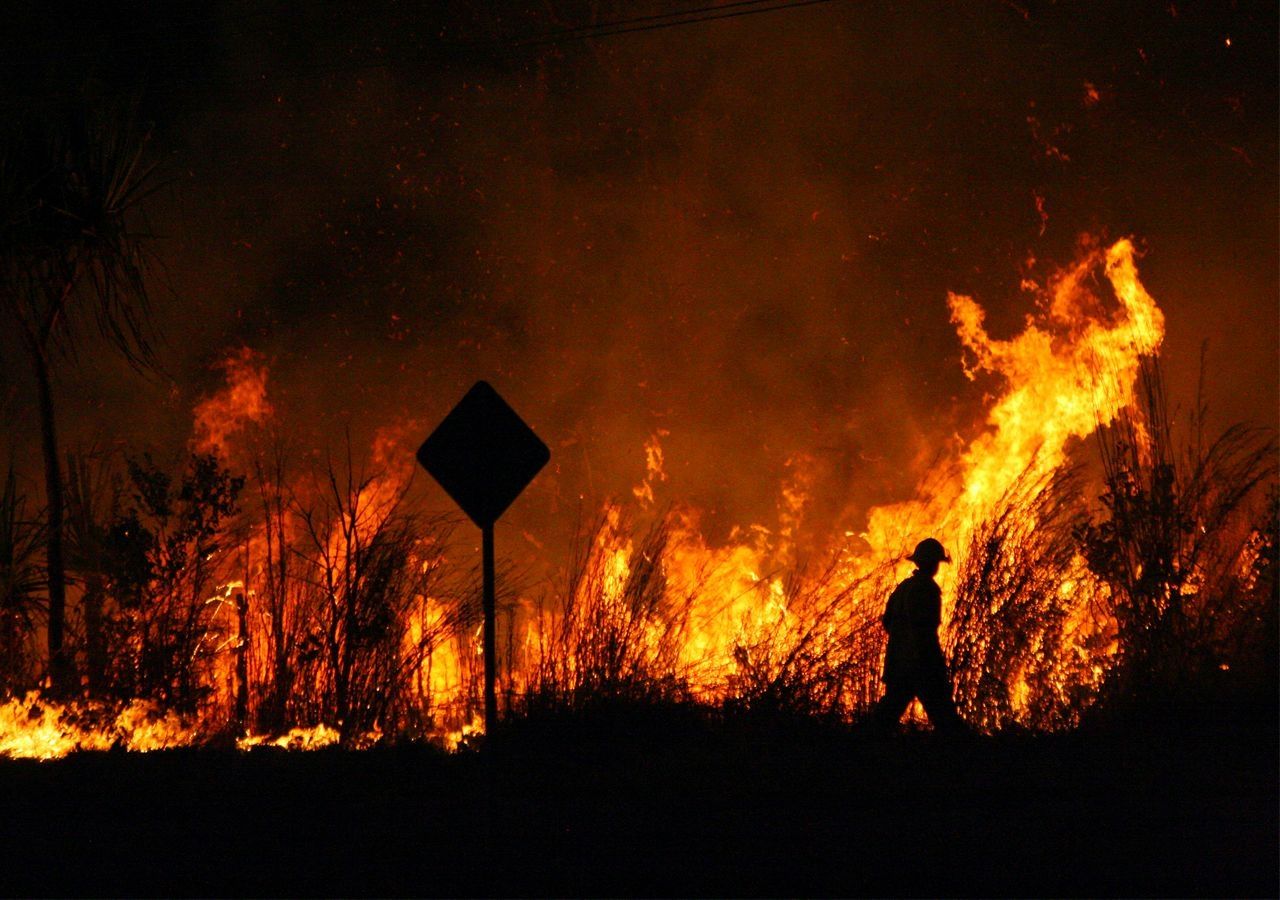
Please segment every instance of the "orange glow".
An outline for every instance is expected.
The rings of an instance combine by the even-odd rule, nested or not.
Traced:
[[[800,568],[800,535],[812,498],[811,459],[797,454],[778,490],[776,528],[753,522],[734,529],[728,541],[713,544],[703,533],[703,511],[675,502],[665,518],[661,546],[642,540],[627,508],[608,502],[572,593],[545,603],[521,588],[503,625],[523,640],[512,640],[501,691],[525,692],[552,671],[566,684],[659,671],[673,672],[701,701],[726,702],[749,690],[785,687],[797,660],[811,660],[810,670],[844,659],[812,687],[849,715],[862,708],[878,692],[879,614],[891,583],[910,572],[902,557],[921,536],[933,534],[950,550],[957,564],[942,572],[944,632],[951,620],[955,574],[971,535],[1021,478],[1037,482],[1066,464],[1072,446],[1134,403],[1140,358],[1158,353],[1164,334],[1164,317],[1138,276],[1134,243],[1124,238],[1108,247],[1085,245],[1079,259],[1047,282],[1022,332],[1003,340],[987,333],[984,308],[972,297],[951,293],[946,300],[964,356],[965,374],[992,392],[983,419],[907,500],[872,508],[863,522],[842,522],[824,548],[833,564],[820,570]],[[480,633],[478,623],[440,594],[413,595],[400,641],[426,733],[450,748],[481,730],[477,710]],[[0,755],[48,758],[117,744],[141,750],[194,742],[200,727],[136,704],[96,729],[83,729],[77,710],[46,705],[33,696],[0,707]],[[1055,642],[1036,649],[1055,663],[1047,686],[1020,669],[1005,674],[1014,719],[1036,704],[1068,704],[1097,686],[1115,642],[1085,608],[1104,588],[1077,558],[1059,594],[1065,624]],[[378,431],[371,454],[379,475],[353,486],[345,521],[335,509],[323,546],[340,574],[356,545],[366,545],[386,522],[413,470],[407,439],[421,429],[405,425]],[[246,348],[226,360],[227,389],[196,404],[196,447],[225,452],[243,426],[271,417],[266,367]],[[269,610],[266,560],[272,556],[262,527],[246,539],[244,587],[227,579],[220,601],[244,590],[253,664],[260,671],[271,663],[264,637],[276,615],[302,616],[302,607]],[[644,478],[632,491],[640,514],[655,508],[667,477],[661,431],[644,442]],[[335,743],[340,732],[325,724],[239,739],[241,749],[265,745],[305,749]],[[230,709],[233,701],[234,603],[225,603],[221,618],[232,638],[224,641],[212,708]],[[639,648],[635,659],[602,658],[601,652],[624,640]],[[422,570],[444,563],[442,547],[419,545]],[[290,540],[297,518],[290,512],[276,539]],[[345,587],[336,582],[322,599],[327,602]],[[354,743],[377,740],[376,731]]]
[[[234,436],[249,424],[261,424],[273,415],[274,410],[267,398],[268,369],[263,361],[249,347],[243,347],[227,356],[220,364],[226,380],[225,388],[196,403],[194,411],[194,444],[197,452],[226,454],[232,445]]]

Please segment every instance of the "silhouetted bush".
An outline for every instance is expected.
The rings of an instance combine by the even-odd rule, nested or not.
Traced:
[[[879,620],[882,588],[889,571],[849,582],[834,562],[815,577],[802,569],[793,570],[784,580],[784,591],[778,614],[759,623],[751,632],[742,634],[734,648],[734,669],[727,678],[726,710],[768,715],[805,716],[842,720],[874,703],[880,693],[880,667],[885,641]]]
[[[1034,729],[1058,729],[1073,725],[1093,700],[1104,673],[1100,666],[1113,633],[1096,613],[1098,598],[1081,594],[1095,589],[1082,567],[1074,534],[1088,515],[1082,500],[1080,471],[1065,467],[1037,475],[1035,462],[1007,490],[987,517],[976,525],[960,557],[950,629],[950,662],[957,705],[968,722],[990,732],[1014,724]]]
[[[227,472],[212,455],[193,455],[176,481],[146,456],[128,461],[129,504],[115,515],[105,537],[106,588],[114,602],[102,615],[109,661],[106,676],[111,694],[121,699],[148,698],[184,713],[193,713],[214,689],[206,675],[219,654],[222,634],[216,620],[216,594],[225,552],[225,521],[235,515],[243,479]]]
[[[1249,656],[1277,640],[1274,629],[1267,635],[1268,617],[1274,622],[1274,521],[1258,520],[1263,486],[1275,480],[1277,447],[1272,433],[1236,424],[1209,438],[1203,399],[1194,411],[1183,447],[1176,446],[1158,361],[1145,360],[1139,378],[1139,404],[1123,411],[1114,424],[1098,432],[1105,486],[1101,500],[1106,513],[1077,531],[1091,570],[1109,586],[1105,603],[1118,628],[1117,670],[1109,689],[1117,703],[1160,697],[1171,698],[1233,666],[1250,666]]]
[[[616,516],[604,515],[576,544],[576,555],[569,565],[567,582],[558,600],[535,620],[533,644],[525,661],[529,671],[523,706],[527,709],[552,706],[578,707],[600,699],[667,700],[687,697],[690,688],[682,665],[680,637],[695,597],[676,598],[668,591],[664,562],[668,537],[667,523],[661,519],[642,537],[634,553],[624,554],[615,547],[619,526]]]

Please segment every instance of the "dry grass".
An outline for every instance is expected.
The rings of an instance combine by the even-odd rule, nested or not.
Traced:
[[[86,692],[125,703],[142,697],[203,716],[209,731],[275,733],[325,723],[349,741],[372,732],[391,738],[460,731],[480,709],[478,571],[458,565],[451,546],[452,519],[426,517],[406,505],[404,485],[384,472],[361,472],[351,459],[299,472],[278,439],[256,444],[249,492],[215,462],[195,460],[185,474],[170,476],[149,463],[113,480],[70,467],[69,517],[84,627],[72,634]],[[1022,476],[971,533],[958,558],[949,650],[956,697],[965,717],[984,731],[1069,729],[1099,700],[1116,705],[1153,692],[1184,692],[1227,669],[1264,681],[1276,667],[1277,495],[1262,496],[1275,477],[1275,441],[1269,434],[1236,426],[1207,441],[1201,409],[1185,447],[1174,451],[1158,369],[1144,370],[1142,402],[1100,435],[1104,495],[1091,507],[1081,469]],[[562,582],[535,605],[509,566],[500,568],[501,691],[508,712],[577,711],[602,703],[691,704],[731,714],[853,722],[879,698],[884,635],[878,619],[894,578],[890,566],[853,579],[839,560],[743,582],[680,568],[670,514],[639,533],[613,513],[582,529]],[[5,690],[12,695],[32,688],[39,621],[39,522],[26,514],[12,477],[0,495],[0,562]],[[719,631],[714,655],[694,660],[689,652],[711,621]],[[721,597],[730,581],[747,594]]]
[[[1140,376],[1140,402],[1098,435],[1106,489],[1101,498],[1106,514],[1079,532],[1090,567],[1110,587],[1108,609],[1119,627],[1120,667],[1113,688],[1118,698],[1178,693],[1224,669],[1248,663],[1236,655],[1246,646],[1259,643],[1257,632],[1273,602],[1266,572],[1274,573],[1275,525],[1261,517],[1265,486],[1275,484],[1277,455],[1275,436],[1264,430],[1236,424],[1210,437],[1202,395],[1180,447],[1174,435],[1160,368],[1155,360],[1146,360]]]

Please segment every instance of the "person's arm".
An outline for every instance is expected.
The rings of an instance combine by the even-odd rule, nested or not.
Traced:
[[[936,584],[932,584],[932,589],[930,592],[928,604],[928,623],[931,628],[936,631],[940,626],[941,622],[941,593],[940,589]]]
[[[896,605],[901,589],[901,585],[891,593],[888,600],[883,614],[881,619],[882,625],[887,632],[892,632],[894,622],[897,616],[897,611]]]

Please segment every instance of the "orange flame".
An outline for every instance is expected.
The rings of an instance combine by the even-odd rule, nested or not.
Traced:
[[[794,456],[779,492],[777,529],[758,523],[735,529],[727,542],[713,546],[702,533],[699,510],[677,505],[667,519],[659,602],[638,612],[631,585],[651,561],[633,538],[620,505],[610,503],[589,553],[595,596],[573,598],[578,605],[594,602],[603,616],[639,615],[635,633],[654,648],[677,639],[676,665],[703,699],[724,700],[758,659],[764,636],[780,635],[821,649],[860,622],[873,624],[904,553],[926,533],[939,538],[954,555],[962,552],[974,527],[989,514],[1021,476],[1042,477],[1065,465],[1072,441],[1084,438],[1133,403],[1141,358],[1158,352],[1164,335],[1164,316],[1139,279],[1133,242],[1124,238],[1107,247],[1087,246],[1077,262],[1050,280],[1021,333],[1003,340],[986,332],[983,308],[970,296],[948,294],[950,318],[965,352],[968,378],[993,377],[1001,385],[986,410],[984,428],[939,465],[911,500],[873,508],[861,530],[850,522],[829,540],[838,565],[820,579],[789,576],[813,487],[807,456]],[[480,731],[474,701],[481,638],[474,622],[449,620],[449,606],[439,597],[419,596],[409,610],[405,646],[430,648],[413,675],[429,703],[434,737],[451,747]],[[0,755],[52,758],[77,749],[99,749],[119,743],[136,750],[194,741],[196,727],[143,705],[130,706],[104,726],[84,729],[82,710],[45,705],[33,696],[0,706]],[[266,395],[267,367],[245,348],[222,363],[228,385],[196,406],[196,449],[226,453],[237,432],[274,414]],[[1097,645],[1082,604],[1101,588],[1079,559],[1060,591],[1067,624],[1059,645],[1039,648],[1064,660],[1054,689],[1066,698],[1071,680],[1089,685],[1101,677]],[[412,472],[405,436],[418,430],[403,427],[378,431],[373,454],[385,472],[360,486],[355,508],[366,512],[329,550],[341,557],[347,540],[363,539],[387,516]],[[562,614],[517,597],[529,611],[524,642],[506,678],[511,689],[527,687],[537,649]],[[644,442],[645,476],[632,493],[642,511],[653,508],[666,477],[661,430]],[[322,725],[275,737],[247,736],[239,746],[317,747],[336,741],[336,733]],[[1031,703],[1033,688],[1022,671],[1007,674],[1014,710]],[[954,588],[944,573],[944,628],[949,621]],[[254,617],[257,591],[251,581],[245,592]],[[560,661],[571,669],[588,663],[574,658]],[[823,598],[839,598],[836,610]]]
[[[218,364],[225,376],[225,385],[223,389],[198,402],[195,407],[194,447],[199,453],[215,453],[226,456],[231,446],[232,437],[249,425],[267,421],[275,412],[267,397],[268,369],[257,353],[246,346],[232,352]]]
[[[1029,317],[1025,331],[1010,340],[992,339],[984,329],[984,310],[970,297],[950,293],[948,301],[959,338],[974,358],[965,373],[973,380],[981,371],[997,375],[1006,385],[987,413],[988,430],[973,440],[949,467],[949,477],[934,486],[930,497],[873,509],[864,536],[882,559],[903,555],[913,535],[928,529],[950,547],[959,547],[971,526],[1000,499],[1022,474],[1042,475],[1064,464],[1068,440],[1085,437],[1110,421],[1133,400],[1140,359],[1157,352],[1164,337],[1164,316],[1139,280],[1132,241],[1123,238],[1107,249],[1093,248],[1053,281],[1040,301],[1044,310],[1039,317]],[[1090,278],[1100,267],[1120,306],[1108,315],[1101,299],[1092,291]]]

